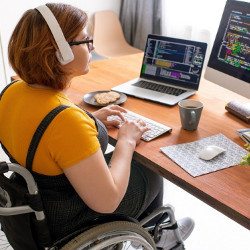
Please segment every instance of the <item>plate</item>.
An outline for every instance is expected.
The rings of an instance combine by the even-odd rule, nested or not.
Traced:
[[[128,97],[124,94],[119,92],[120,96],[120,98],[114,102],[110,103],[106,105],[102,105],[97,103],[94,97],[97,94],[102,93],[106,93],[111,91],[107,90],[105,91],[97,91],[89,93],[85,95],[84,94],[83,100],[87,103],[94,106],[101,106],[99,107],[107,106],[111,104],[119,105],[125,102],[127,98]]]

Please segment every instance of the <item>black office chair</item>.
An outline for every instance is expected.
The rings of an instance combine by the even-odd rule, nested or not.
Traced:
[[[31,250],[42,249],[53,250],[60,249],[64,250],[85,249],[150,249],[148,250],[156,249],[155,243],[159,240],[162,228],[166,228],[174,230],[176,237],[177,246],[173,249],[185,249],[175,219],[173,207],[169,205],[160,207],[147,217],[141,221],[120,215],[105,216],[92,221],[85,226],[55,242],[51,240],[49,229],[43,209],[42,201],[35,181],[31,173],[25,168],[17,164],[13,163],[0,162],[0,217],[1,225],[5,232],[7,238],[10,243],[15,249],[22,250],[33,249]],[[157,224],[151,227],[145,227],[145,224],[160,214],[162,215]],[[5,174],[9,171],[13,172],[9,179]]]

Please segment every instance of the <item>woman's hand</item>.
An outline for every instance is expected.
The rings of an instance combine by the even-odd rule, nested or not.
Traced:
[[[107,106],[98,110],[98,111],[92,113],[95,117],[99,119],[106,127],[116,126],[120,125],[120,121],[116,120],[111,121],[107,121],[107,117],[113,115],[119,116],[123,122],[124,120],[125,122],[124,116],[123,118],[122,112],[124,113],[128,112],[126,110],[121,107],[117,105],[111,105]]]
[[[123,140],[123,139],[134,144],[135,147],[140,141],[140,139],[143,133],[151,129],[147,127],[145,122],[139,118],[133,121],[125,121],[122,126],[119,130],[118,136],[118,140]]]
[[[118,136],[118,140],[124,139],[133,144],[134,146],[138,144],[143,133],[151,129],[147,127],[145,122],[141,119],[137,119],[133,121],[125,121],[124,117],[123,117],[122,113],[126,113],[127,111],[121,107],[117,105],[109,105],[97,111],[92,113],[92,114],[102,122],[103,122],[106,127],[117,126],[121,124],[121,122],[117,120],[107,121],[107,117],[113,115],[119,116],[121,119],[123,123],[122,127],[119,130]]]

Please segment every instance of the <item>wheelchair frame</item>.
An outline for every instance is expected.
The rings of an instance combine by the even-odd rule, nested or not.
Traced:
[[[91,249],[95,250],[104,249],[123,249],[125,243],[130,244],[137,249],[147,249],[149,250],[156,249],[155,242],[158,242],[160,238],[162,229],[174,230],[176,238],[176,246],[172,249],[184,249],[184,245],[177,224],[174,214],[174,208],[168,204],[157,209],[148,216],[139,222],[133,221],[128,218],[124,219],[124,218],[116,220],[116,216],[114,216],[115,221],[107,222],[74,232],[70,235],[56,242],[51,243],[50,245],[46,244],[42,248],[46,250],[55,250],[60,249],[64,250],[83,249]],[[31,173],[25,168],[18,164],[12,163],[0,162],[0,174],[4,174],[10,171],[17,173],[23,177],[27,185],[28,193],[31,195],[38,195],[39,191],[36,183]],[[29,213],[34,213],[37,221],[45,221],[46,217],[44,211],[38,211],[27,204],[22,206],[10,207],[0,207],[0,216],[7,216],[24,214]],[[146,223],[161,213],[161,217],[155,226],[145,227]],[[7,190],[3,190],[0,186],[0,198],[2,201],[6,200],[6,194]]]

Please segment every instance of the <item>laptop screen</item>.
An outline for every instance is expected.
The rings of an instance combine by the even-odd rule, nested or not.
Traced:
[[[201,74],[207,48],[207,44],[202,42],[193,41],[187,40],[154,35],[148,35],[144,56],[140,77],[142,78],[151,80],[163,83],[167,83],[176,86],[183,87],[189,89],[198,90]]]

